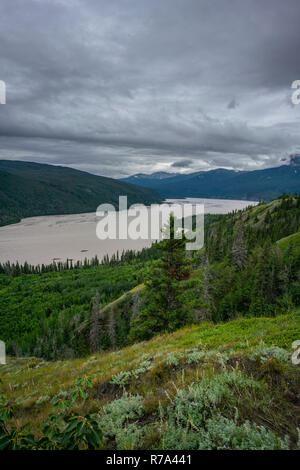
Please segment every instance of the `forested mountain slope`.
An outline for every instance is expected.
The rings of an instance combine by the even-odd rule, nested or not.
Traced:
[[[238,171],[222,169],[223,168],[209,171],[201,171],[189,174],[174,175],[170,174],[166,177],[159,179],[155,176],[139,174],[123,179],[123,181],[131,182],[144,187],[153,188],[159,192],[163,197],[172,198],[182,198],[189,197],[231,199],[244,200],[254,200],[258,201],[263,200],[267,201],[277,197],[283,193],[289,193],[291,194],[300,192],[300,156],[295,156],[291,158],[290,164],[268,169],[249,171]]]
[[[79,213],[86,212],[94,212],[100,203],[112,203],[118,207],[119,195],[128,195],[128,204],[139,203],[150,204],[161,200],[160,196],[150,189],[144,188],[109,178],[94,175],[66,167],[16,161],[0,160],[0,225],[5,225],[9,223],[14,223],[25,217],[44,215]]]
[[[240,315],[250,316],[269,315],[275,315],[279,312],[288,311],[293,305],[300,305],[300,258],[299,253],[300,205],[300,197],[282,196],[281,198],[257,206],[241,212],[226,216],[220,221],[212,219],[206,226],[204,259],[206,276],[211,280],[211,289],[207,294],[213,307],[211,313],[216,320],[225,320]]]

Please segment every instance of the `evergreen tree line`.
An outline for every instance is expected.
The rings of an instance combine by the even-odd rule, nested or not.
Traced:
[[[299,195],[293,196],[283,195],[277,200],[275,205],[266,210],[265,205],[258,206],[254,209],[224,216],[221,222],[217,223],[213,222],[206,227],[206,236],[205,251],[206,263],[203,262],[207,278],[209,279],[210,317],[218,321],[222,321],[240,316],[268,316],[286,312],[300,304],[300,249],[298,241],[289,243],[286,250],[280,249],[277,242],[282,239],[298,232],[300,227],[300,199]]]
[[[265,210],[265,204],[261,203],[257,206],[249,210],[235,211],[226,215],[214,217],[209,216],[206,220],[205,229],[205,249],[209,257],[210,262],[222,261],[227,256],[231,256],[233,244],[237,242],[236,238],[241,238],[241,233],[248,250],[253,250],[255,247],[260,246],[268,239],[273,243],[289,235],[297,232],[300,228],[300,195],[291,196],[287,195],[282,195],[269,210]]]
[[[157,244],[155,241],[150,248],[144,248],[140,251],[130,250],[123,250],[121,254],[118,251],[114,254],[110,256],[106,254],[100,261],[97,255],[90,259],[86,258],[82,261],[78,260],[75,263],[73,259],[68,259],[63,262],[54,260],[51,264],[32,265],[26,262],[23,265],[18,262],[12,263],[8,261],[0,264],[0,274],[5,274],[12,277],[20,276],[26,274],[41,274],[53,272],[61,272],[69,270],[74,270],[92,268],[99,266],[111,266],[122,265],[137,262],[144,262],[155,259],[159,256],[159,252],[157,249]]]
[[[245,245],[233,246],[232,255],[227,257],[221,262],[209,264],[206,270],[209,281],[210,306],[209,310],[210,318],[216,321],[223,321],[242,316],[273,316],[277,314],[289,312],[300,305],[300,252],[296,245],[291,242],[287,251],[282,251],[277,245],[271,243],[268,238],[263,245],[251,252]]]

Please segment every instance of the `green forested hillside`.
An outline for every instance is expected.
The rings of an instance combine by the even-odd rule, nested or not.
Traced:
[[[120,195],[128,195],[128,204],[139,203],[149,204],[160,201],[160,197],[151,189],[143,188],[116,180],[95,175],[65,167],[17,161],[0,160],[0,225],[18,222],[21,218],[42,215],[79,213],[86,212],[94,212],[100,203],[110,203],[118,205]]]
[[[0,323],[1,339],[6,342],[9,353],[16,354],[27,354],[54,359],[58,357],[72,357],[84,354],[88,351],[85,342],[80,337],[71,342],[75,330],[85,319],[90,317],[93,300],[98,293],[100,294],[99,305],[103,306],[112,301],[142,282],[142,274],[146,266],[139,262],[115,266],[102,266],[68,270],[39,274],[28,274],[16,277],[5,275],[0,275]],[[111,346],[109,340],[107,346]]]
[[[8,266],[0,267],[0,318],[1,336],[7,343],[10,353],[42,356],[48,359],[71,357],[87,354],[92,350],[91,330],[98,332],[97,349],[123,347],[131,341],[133,324],[145,307],[151,306],[151,299],[143,294],[143,288],[123,294],[142,284],[159,253],[152,249],[142,255],[124,258],[123,262],[105,266],[84,267],[53,272],[55,267],[43,268],[39,274],[21,274],[21,271],[31,273],[30,266],[22,270],[18,267]],[[180,282],[178,295],[183,306],[179,324],[199,323],[204,320],[225,321],[239,317],[273,316],[287,312],[300,305],[300,257],[299,253],[300,197],[284,196],[278,199],[248,209],[223,216],[207,216],[205,227],[205,248],[191,255],[191,276]],[[158,333],[156,328],[150,324],[146,338]]]
[[[238,315],[254,316],[265,315],[274,315],[278,312],[288,311],[292,305],[300,303],[300,270],[299,239],[298,234],[300,226],[300,197],[284,196],[269,203],[261,204],[248,210],[223,217],[219,222],[214,220],[206,226],[205,241],[206,249],[204,255],[206,276],[211,280],[212,287],[209,293],[211,306],[210,313],[214,318],[222,320],[233,318]]]

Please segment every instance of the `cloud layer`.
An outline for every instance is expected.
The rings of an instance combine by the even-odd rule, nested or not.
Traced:
[[[300,46],[300,32],[298,21],[300,10],[299,0],[188,0],[29,0],[0,0],[0,80],[5,80],[7,88],[7,105],[0,105],[0,158],[26,160],[67,165],[107,176],[120,177],[137,172],[148,172],[160,170],[191,171],[221,167],[240,169],[255,169],[279,165],[289,154],[300,150],[300,107],[291,104],[291,83],[300,77],[298,53]]]

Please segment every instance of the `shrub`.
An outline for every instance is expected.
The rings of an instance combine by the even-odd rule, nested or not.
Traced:
[[[103,410],[103,414],[100,420],[101,428],[103,432],[106,437],[115,437],[118,432],[127,424],[130,419],[136,419],[143,415],[144,409],[141,396],[130,396],[126,394],[121,398],[113,401],[105,406]]]
[[[274,358],[280,361],[286,362],[290,360],[290,353],[284,349],[273,345],[269,347],[264,344],[265,343],[260,343],[249,356],[250,359],[253,360],[261,359],[261,361],[265,362],[269,359]]]
[[[168,414],[171,421],[178,424],[195,426],[199,427],[203,425],[206,419],[212,416],[217,406],[223,401],[227,400],[227,407],[235,392],[239,393],[248,388],[258,388],[261,386],[252,379],[248,378],[237,372],[227,372],[208,378],[203,379],[199,384],[190,386],[188,390],[179,390],[172,405],[168,410]]]
[[[219,414],[216,414],[206,421],[205,426],[195,430],[188,427],[184,427],[180,426],[176,428],[170,426],[165,430],[163,442],[163,449],[167,449],[190,450],[194,449],[205,450],[218,450],[222,449],[243,450],[286,450],[290,447],[287,437],[283,440],[278,437],[272,432],[267,430],[262,426],[258,426],[247,421],[240,425],[237,422],[237,416],[233,419],[229,419],[224,417]]]
[[[182,353],[174,351],[174,352],[169,353],[166,359],[166,364],[170,366],[177,366],[181,360],[184,356]]]
[[[238,450],[267,449],[289,449],[288,437],[282,440],[272,432],[247,421],[241,424],[238,423],[238,414],[236,408],[236,396],[244,396],[247,391],[261,388],[260,384],[238,372],[226,372],[209,378],[203,379],[199,384],[190,386],[188,390],[179,390],[172,404],[167,410],[167,426],[162,432],[163,437],[161,445],[163,449],[189,450],[194,449],[234,449]],[[222,415],[222,412],[233,414],[235,411],[235,418],[230,418]]]
[[[125,386],[129,381],[131,377],[131,372],[129,371],[121,371],[121,372],[113,376],[110,382],[121,387]]]
[[[134,450],[138,449],[142,447],[145,435],[145,427],[139,427],[135,423],[131,423],[117,431],[116,436],[117,450]]]
[[[134,377],[134,378],[138,378],[139,375],[145,373],[149,370],[151,369],[151,361],[147,359],[143,361],[142,361],[137,368],[130,371],[122,371],[119,373],[113,376],[110,382],[121,387],[122,387],[129,383],[130,379]]]
[[[190,353],[189,353],[187,357],[187,363],[190,364],[197,363],[205,357],[205,352],[201,351],[194,351]]]

